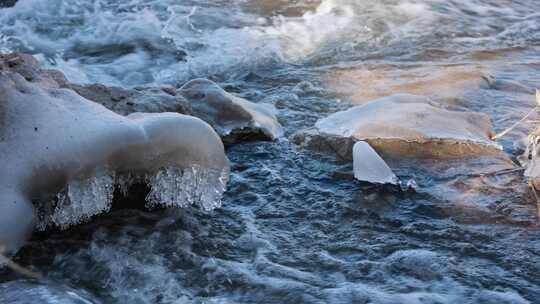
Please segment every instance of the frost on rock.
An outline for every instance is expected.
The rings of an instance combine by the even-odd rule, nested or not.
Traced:
[[[356,179],[361,181],[378,184],[390,184],[397,185],[399,182],[397,177],[386,163],[369,144],[363,141],[358,141],[353,148],[353,157],[354,175]]]
[[[313,129],[296,136],[297,141],[307,142],[309,146],[320,146],[331,145],[332,149],[339,150],[348,142],[366,141],[378,152],[384,155],[390,155],[402,157],[432,157],[443,158],[479,154],[497,154],[501,152],[501,148],[495,141],[491,140],[493,133],[489,117],[479,113],[446,109],[424,97],[406,94],[399,94],[375,100],[364,105],[356,106],[348,110],[336,113],[318,121]],[[352,149],[347,148],[347,152],[350,156]],[[319,142],[325,141],[325,145]]]
[[[180,88],[179,93],[188,100],[191,112],[189,114],[200,118],[212,125],[217,132],[228,141],[234,141],[245,138],[259,138],[273,140],[283,135],[283,130],[276,117],[276,110],[272,105],[266,104],[257,104],[235,96],[225,91],[212,81],[205,79],[193,79]]]
[[[27,78],[3,65],[0,55],[0,192],[0,243],[12,251],[18,248],[37,222],[34,207],[38,210],[41,227],[53,224],[64,228],[110,209],[116,176],[130,175],[147,177],[148,183],[152,188],[148,204],[164,204],[168,206],[184,206],[195,203],[208,210],[219,205],[219,199],[224,190],[229,170],[229,164],[220,138],[208,124],[197,118],[175,113],[136,113],[124,117],[84,98],[69,89],[60,89],[58,83],[36,72],[40,78]]]

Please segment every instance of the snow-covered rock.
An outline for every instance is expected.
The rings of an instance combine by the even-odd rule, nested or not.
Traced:
[[[185,84],[179,89],[179,93],[188,100],[190,109],[190,114],[200,118],[212,125],[217,132],[227,141],[234,141],[244,138],[260,138],[273,140],[283,135],[283,130],[276,117],[276,110],[272,105],[266,104],[257,104],[231,94],[227,92],[210,80],[204,79],[194,79]]]
[[[318,121],[314,128],[303,133],[295,136],[296,141],[304,142],[313,147],[321,147],[328,146],[343,157],[350,157],[351,150],[349,145],[357,141],[366,141],[378,152],[383,155],[390,155],[404,157],[434,157],[443,158],[477,154],[500,153],[501,149],[499,145],[491,139],[493,132],[489,117],[483,114],[471,112],[451,110],[444,108],[424,97],[406,94],[399,94],[375,100],[364,105],[356,106],[348,110],[336,113]]]
[[[70,84],[66,82],[65,86],[72,89],[85,98],[101,104],[118,113],[125,115],[136,112],[147,112],[151,113],[168,112],[175,112],[198,117],[210,124],[227,143],[253,139],[273,140],[283,135],[283,130],[277,120],[275,107],[268,104],[256,104],[228,93],[212,81],[204,79],[196,79],[187,83],[177,91],[174,87],[138,87],[131,89],[116,87],[109,87],[101,84],[83,85]]]
[[[369,144],[363,141],[359,141],[353,146],[353,152],[354,176],[357,180],[377,184],[391,184],[396,185],[400,182],[397,177],[386,163]]]
[[[5,61],[0,66],[0,180],[0,243],[12,251],[18,248],[37,222],[43,225],[53,224],[64,227],[109,210],[115,184],[119,179],[125,182],[135,177],[142,178],[153,189],[148,196],[149,205],[160,203],[170,206],[185,206],[197,202],[204,210],[217,207],[228,177],[229,164],[221,140],[210,125],[197,118],[176,113],[137,113],[124,117],[82,97],[70,89],[58,88],[57,82],[51,79],[44,81],[25,77],[10,68]],[[37,219],[32,201],[40,212]]]
[[[257,104],[228,93],[212,81],[205,79],[196,79],[188,82],[177,91],[173,86],[124,88],[97,84],[82,85],[70,83],[60,71],[49,69],[41,69],[38,61],[31,55],[16,53],[3,55],[0,61],[0,68],[3,66],[22,75],[27,80],[47,87],[64,88],[71,89],[86,99],[96,102],[117,113],[123,115],[139,112],[150,113],[173,112],[198,117],[210,124],[226,143],[255,139],[273,140],[283,135],[283,129],[276,117],[277,110],[270,104]]]

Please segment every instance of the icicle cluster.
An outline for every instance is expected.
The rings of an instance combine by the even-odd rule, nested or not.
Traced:
[[[65,189],[56,195],[56,205],[50,208],[39,210],[40,216],[40,222],[37,227],[41,230],[53,225],[64,229],[88,220],[93,216],[109,211],[112,205],[114,191],[116,186],[124,195],[128,195],[129,187],[135,183],[146,183],[151,189],[146,198],[146,208],[153,208],[158,206],[173,207],[186,207],[192,205],[197,205],[207,212],[221,206],[221,197],[225,190],[228,178],[228,170],[212,170],[198,166],[194,166],[186,169],[170,167],[161,169],[152,174],[146,174],[142,176],[131,174],[116,175],[107,171],[101,171],[88,178],[71,180]]]

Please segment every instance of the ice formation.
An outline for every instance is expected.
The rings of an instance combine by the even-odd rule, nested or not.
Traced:
[[[489,118],[483,114],[444,107],[426,97],[407,94],[398,94],[374,100],[366,104],[353,107],[346,111],[338,112],[318,121],[313,128],[294,134],[292,140],[309,148],[334,154],[343,160],[353,160],[355,178],[362,181],[381,184],[397,184],[397,178],[384,160],[397,164],[404,158],[422,163],[430,162],[454,164],[450,159],[463,160],[470,157],[480,163],[485,157],[495,164],[479,174],[487,172],[493,173],[493,167],[503,170],[511,170],[515,168],[509,158],[502,150],[499,144],[491,139],[494,134]],[[451,168],[446,168],[447,174],[452,174]]]
[[[363,141],[358,141],[353,148],[353,153],[354,175],[356,179],[361,181],[378,184],[390,184],[397,185],[399,181],[397,177],[382,158],[377,153],[369,144]]]
[[[9,67],[9,61],[17,57],[8,57],[6,66],[0,63],[0,158],[2,162],[0,176],[0,243],[13,251],[19,247],[36,222],[32,202],[48,202],[38,204],[38,210],[51,210],[50,214],[40,215],[44,226],[51,222],[63,228],[109,209],[116,175],[130,174],[144,176],[152,188],[149,204],[164,203],[168,206],[184,206],[196,202],[206,209],[211,209],[218,205],[227,180],[229,165],[222,142],[211,126],[197,118],[175,113],[136,113],[124,117],[84,98],[69,89],[60,89],[54,80],[42,81],[45,77],[38,78],[24,77]],[[47,199],[57,194],[57,200]]]
[[[196,79],[187,83],[178,91],[173,87],[137,87],[133,89],[128,89],[117,87],[111,87],[99,84],[85,85],[72,84],[62,79],[65,87],[72,89],[82,96],[88,99],[98,103],[119,114],[126,115],[136,112],[158,113],[163,112],[175,112],[198,117],[210,124],[226,142],[234,142],[246,139],[258,139],[273,140],[283,135],[283,129],[277,120],[275,108],[269,104],[256,104],[228,93],[212,81],[204,79]]]
[[[444,108],[424,97],[406,94],[399,94],[375,100],[363,105],[357,106],[345,111],[339,112],[321,120],[316,123],[314,132],[319,136],[349,139],[353,141],[366,141],[374,148],[381,153],[405,156],[429,156],[442,157],[459,156],[470,154],[500,153],[501,148],[497,143],[491,140],[493,133],[489,117],[479,113],[451,110]]]
[[[240,138],[245,137],[252,137],[256,136],[273,140],[283,135],[283,130],[276,117],[276,110],[272,105],[266,104],[257,104],[235,96],[225,91],[212,81],[205,79],[195,79],[190,81],[180,88],[179,93],[187,99],[191,110],[191,114],[204,120],[213,126],[220,135],[224,137]]]

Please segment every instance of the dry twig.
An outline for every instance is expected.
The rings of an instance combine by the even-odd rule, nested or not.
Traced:
[[[43,278],[43,275],[41,273],[35,272],[24,267],[18,264],[3,254],[5,250],[4,248],[5,247],[0,245],[0,266],[4,265],[13,271],[18,273],[29,278],[35,279],[38,280]]]

